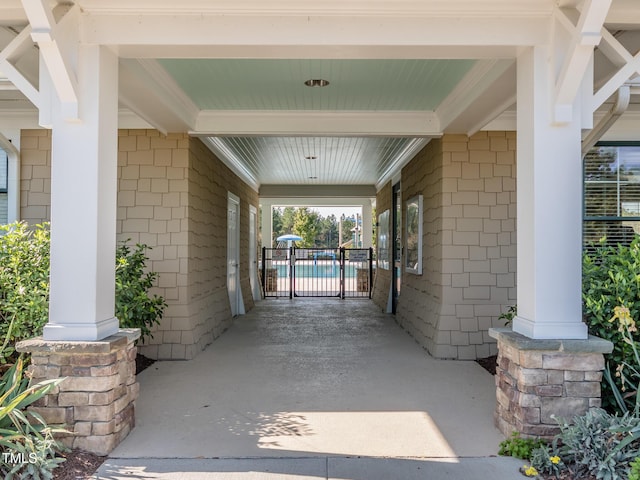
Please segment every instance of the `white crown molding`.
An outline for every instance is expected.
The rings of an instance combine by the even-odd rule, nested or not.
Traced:
[[[479,60],[456,86],[453,90],[441,103],[435,111],[441,123],[442,130],[445,130],[452,122],[466,111],[472,103],[478,99],[506,70],[514,64],[515,59],[492,59],[488,60]]]
[[[486,131],[517,131],[517,113],[514,109],[509,111],[505,111],[499,115],[494,119],[479,130]]]
[[[402,168],[422,150],[429,142],[432,138],[417,138],[412,140],[398,156],[394,162],[388,166],[386,170],[382,172],[376,185],[376,189],[379,190],[399,172],[401,172]]]
[[[120,93],[120,99],[123,104],[154,127],[164,132],[173,131],[177,128],[181,131],[192,129],[195,124],[199,112],[198,108],[157,61],[148,59],[133,60],[129,59],[120,59],[121,76]]]
[[[490,111],[479,121],[466,132],[469,137],[481,130],[492,130],[486,126],[491,124],[502,115],[505,115],[504,119],[509,118],[508,125],[513,128],[503,129],[506,130],[516,130],[515,117],[515,111],[513,120],[506,111],[516,105],[517,95],[513,95],[508,97],[501,103],[497,105],[494,109]]]
[[[233,152],[228,149],[218,138],[205,136],[201,136],[200,138],[205,145],[215,154],[217,158],[221,161],[252,188],[257,192],[259,191],[260,183],[256,177]]]

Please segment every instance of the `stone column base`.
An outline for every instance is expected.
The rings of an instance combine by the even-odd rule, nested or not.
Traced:
[[[497,428],[506,436],[517,430],[524,438],[537,437],[550,439],[559,432],[558,423],[552,416],[570,421],[574,416],[584,414],[591,408],[601,406],[601,393],[600,384],[604,367],[604,353],[610,353],[614,347],[611,342],[592,336],[585,340],[542,340],[530,339],[507,328],[489,329],[489,335],[498,340],[498,363],[495,377],[497,405],[494,417]]]
[[[31,409],[40,414],[48,424],[62,425],[74,435],[60,438],[62,442],[70,448],[77,448],[101,455],[107,455],[126,437],[135,424],[134,407],[139,390],[135,375],[136,346],[134,341],[140,337],[140,329],[121,329],[118,333],[105,339],[93,342],[73,341],[45,341],[40,337],[20,342],[15,346],[18,351],[31,353],[31,365],[32,383],[62,377],[67,377],[57,388],[37,402]]]

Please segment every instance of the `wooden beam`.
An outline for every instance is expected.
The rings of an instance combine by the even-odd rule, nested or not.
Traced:
[[[60,44],[57,38],[57,25],[52,11],[45,0],[21,0],[32,29],[31,36],[40,48],[41,56],[49,73],[55,89],[66,113],[67,118],[78,118],[79,114],[78,107],[77,81],[68,61],[68,57],[64,55]],[[76,5],[70,12],[79,9]]]
[[[577,25],[570,29],[572,40],[555,85],[555,97],[554,120],[559,123],[572,121],[572,105],[577,95],[595,47],[601,42],[601,33],[605,19],[611,5],[611,0],[585,0]],[[556,17],[565,28],[574,24],[563,9],[557,8]]]
[[[31,27],[27,25],[0,53],[0,68],[9,80],[38,108],[40,103],[40,95],[37,89],[15,66],[11,60],[20,52],[24,50],[24,45],[28,42],[30,45],[32,42],[30,37],[31,31]]]

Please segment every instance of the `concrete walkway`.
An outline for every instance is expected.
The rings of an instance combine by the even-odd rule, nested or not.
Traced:
[[[495,387],[493,377],[474,362],[444,361],[433,359],[405,332],[368,300],[283,299],[262,301],[251,313],[238,318],[230,329],[191,362],[157,362],[139,376],[141,391],[136,410],[137,426],[99,471],[100,478],[215,479],[329,478],[350,479],[403,478],[519,478],[517,467],[523,462],[493,457],[503,436],[494,428]],[[500,476],[500,468],[514,475]],[[170,476],[181,469],[182,476]]]

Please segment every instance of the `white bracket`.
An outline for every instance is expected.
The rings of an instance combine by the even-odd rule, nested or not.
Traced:
[[[571,43],[557,78],[555,86],[554,113],[554,123],[567,123],[572,121],[572,106],[577,95],[595,47],[600,43],[604,22],[613,0],[584,0],[579,18],[576,25],[564,9],[557,8],[555,18],[571,35]]]
[[[22,0],[23,6],[29,20],[31,28],[31,37],[39,46],[42,58],[48,70],[55,89],[63,106],[65,117],[71,119],[77,119],[79,115],[78,110],[77,80],[69,64],[68,59],[64,56],[57,38],[56,32],[58,25],[50,8],[45,0]]]
[[[591,107],[593,113],[606,102],[608,98],[612,95],[631,78],[637,74],[640,74],[640,52],[634,56],[609,32],[603,29],[602,34],[602,42],[599,50],[614,64],[620,68],[594,95]]]
[[[31,31],[31,26],[26,26],[0,53],[0,69],[15,86],[39,109],[40,103],[40,95],[37,89],[16,67],[13,62],[25,48],[33,45],[30,37]]]

